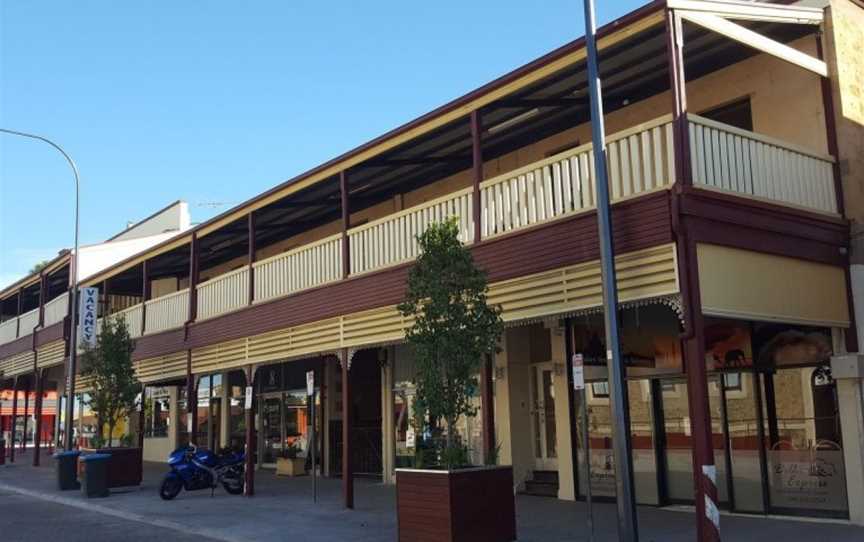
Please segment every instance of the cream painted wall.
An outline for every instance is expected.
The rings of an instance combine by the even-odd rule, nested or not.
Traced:
[[[506,409],[496,411],[496,418],[500,419],[500,414],[509,413],[509,440],[510,458],[514,473],[514,484],[520,490],[524,489],[525,480],[530,479],[534,468],[531,433],[529,385],[530,379],[530,355],[528,327],[517,327],[506,330],[505,339],[507,346],[507,363],[503,385],[504,389],[498,388],[499,392],[503,391],[507,398]],[[498,437],[503,440],[505,434]]]
[[[177,439],[178,425],[180,417],[178,410],[178,388],[170,386],[169,391],[170,410],[169,417],[168,431],[166,437],[149,438],[144,438],[144,447],[142,452],[143,460],[162,463],[166,462],[168,456],[177,446]]]

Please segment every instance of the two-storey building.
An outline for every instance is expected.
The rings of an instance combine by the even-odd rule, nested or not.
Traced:
[[[499,462],[513,465],[518,490],[581,499],[590,483],[594,496],[613,498],[615,473],[601,306],[601,288],[584,39],[579,39],[175,237],[84,278],[86,284],[102,287],[105,313],[125,317],[137,340],[136,371],[154,405],[145,421],[144,456],[157,461],[183,440],[203,446],[245,446],[258,468],[271,468],[288,445],[309,446],[310,430],[305,401],[305,373],[315,370],[322,471],[344,479],[346,505],[353,503],[352,476],[363,472],[392,483],[394,467],[411,464],[412,353],[402,344],[407,322],[396,311],[417,246],[415,237],[428,223],[457,216],[463,241],[490,278],[490,300],[501,305],[507,326],[499,353],[484,365],[476,400],[481,415],[462,422],[477,462],[497,450]],[[740,512],[836,516],[864,523],[864,465],[861,375],[858,346],[851,276],[858,276],[862,251],[850,239],[850,225],[862,221],[864,115],[861,100],[864,9],[854,0],[784,5],[752,2],[668,0],[651,3],[601,28],[598,36],[607,132],[607,153],[637,500],[651,506],[694,501],[694,483],[721,507]],[[0,364],[6,376],[45,368],[40,350],[19,362],[25,345],[19,341],[0,346]],[[588,384],[585,392],[574,392],[570,380],[573,354],[582,354]],[[582,405],[587,406],[587,454],[580,422]],[[3,299],[4,315],[17,302],[14,294]],[[253,409],[244,409],[247,388],[254,394]]]

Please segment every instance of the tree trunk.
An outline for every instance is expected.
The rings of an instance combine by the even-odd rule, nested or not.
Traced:
[[[113,433],[115,422],[111,421],[110,420],[108,426],[109,424],[108,430],[109,428],[108,441],[108,448],[111,448],[113,445]]]

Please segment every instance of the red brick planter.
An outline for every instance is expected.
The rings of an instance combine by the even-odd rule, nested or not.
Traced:
[[[512,466],[482,467],[448,471],[438,470],[396,469],[398,533],[400,542],[508,542],[516,539],[515,507]]]

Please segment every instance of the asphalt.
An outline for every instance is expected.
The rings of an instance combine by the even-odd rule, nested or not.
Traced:
[[[338,479],[320,479],[318,503],[313,502],[311,478],[279,478],[268,472],[256,472],[256,495],[253,499],[229,495],[218,488],[212,498],[209,491],[183,492],[175,501],[165,502],[158,497],[157,487],[166,466],[158,464],[145,464],[144,482],[140,488],[114,493],[106,499],[86,499],[77,491],[56,491],[53,469],[48,466],[33,469],[25,459],[12,466],[0,467],[0,540],[42,541],[91,540],[210,540],[233,541],[300,540],[304,542],[335,541],[391,541],[396,539],[395,489],[372,480],[357,479],[355,483],[355,510],[345,510],[341,504],[341,485]],[[864,542],[864,529],[841,521],[824,521],[723,514],[720,519],[723,540],[750,542],[769,540],[796,542],[829,540],[833,542]],[[589,541],[584,504],[521,495],[516,498],[519,541],[524,542]],[[695,518],[688,508],[665,509],[639,507],[640,539],[644,542],[688,542],[695,539]],[[615,507],[611,504],[594,504],[595,541],[617,540]]]

